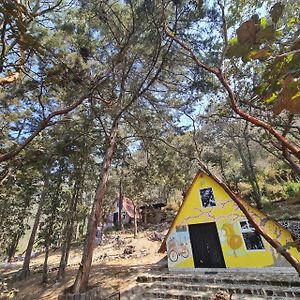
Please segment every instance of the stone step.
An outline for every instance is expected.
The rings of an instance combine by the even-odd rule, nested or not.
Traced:
[[[165,299],[180,299],[189,300],[200,299],[207,300],[212,299],[213,295],[213,293],[209,292],[198,292],[190,291],[174,290],[164,289],[152,288],[144,292],[142,300],[143,299],[149,298],[158,299],[160,298]]]
[[[288,287],[300,287],[300,281],[299,277],[294,275],[288,276],[289,275],[283,276],[279,274],[260,274],[256,276],[253,274],[236,274],[232,273],[208,274],[178,274],[174,273],[170,274],[167,273],[163,274],[146,274],[140,275],[137,279],[138,282],[144,283],[148,282],[149,283],[158,281],[163,282],[179,282],[177,281],[188,283],[202,283],[229,284],[262,285]]]
[[[213,300],[215,297],[215,293],[207,291],[208,292],[203,292],[197,291],[199,292],[192,291],[178,290],[164,289],[152,288],[146,291],[145,291],[141,299],[165,299],[194,300]],[[300,298],[296,297],[284,297],[286,298],[280,297],[267,296],[247,295],[236,294],[232,296],[231,300],[300,300]]]
[[[283,287],[279,286],[259,285],[252,285],[244,284],[246,285],[238,284],[219,284],[200,282],[196,284],[194,283],[170,282],[154,282],[151,287],[158,289],[173,289],[191,291],[210,291],[214,292],[221,291],[226,291],[233,294],[242,294],[264,296],[289,297],[300,297],[300,291],[299,287]]]

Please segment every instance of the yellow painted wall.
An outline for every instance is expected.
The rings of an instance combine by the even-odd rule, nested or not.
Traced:
[[[200,173],[194,181],[179,212],[176,217],[167,239],[168,264],[170,268],[194,268],[194,264],[188,231],[181,233],[176,232],[176,227],[186,227],[190,224],[195,224],[212,222],[216,222],[226,267],[258,267],[275,266],[281,264],[284,259],[263,239],[265,249],[261,250],[246,250],[239,225],[239,221],[247,220],[242,212],[225,191],[211,178],[204,174]],[[283,245],[292,240],[291,234],[286,230],[275,222],[266,218],[264,214],[251,206],[245,202],[254,218],[271,233],[271,235]],[[202,207],[199,190],[208,187],[212,187],[216,203],[216,206],[206,208]],[[291,252],[300,262],[300,255],[296,248],[291,248]],[[173,249],[172,258],[172,262],[169,255]]]

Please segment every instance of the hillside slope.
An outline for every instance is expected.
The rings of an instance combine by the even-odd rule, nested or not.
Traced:
[[[127,287],[135,282],[136,277],[139,272],[143,272],[151,268],[156,268],[165,265],[163,261],[164,255],[157,253],[165,233],[168,225],[164,224],[162,225],[154,226],[146,231],[140,232],[136,240],[131,233],[112,232],[104,237],[102,245],[95,248],[94,252],[92,269],[90,277],[90,286],[102,286],[104,294],[108,294],[113,291]],[[55,282],[55,278],[60,257],[60,250],[52,251],[49,260],[49,280],[48,284],[41,284],[42,276],[41,272],[43,260],[43,253],[32,259],[31,269],[34,270],[32,276],[27,280],[22,282],[13,280],[12,276],[21,266],[21,262],[16,263],[9,265],[2,265],[1,272],[7,280],[8,284],[8,290],[16,289],[18,292],[14,298],[19,300],[32,299],[54,300],[67,287],[71,285],[74,281],[81,258],[82,247],[74,247],[71,251],[66,277],[62,282]]]

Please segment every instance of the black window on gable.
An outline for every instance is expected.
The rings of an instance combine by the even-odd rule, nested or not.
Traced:
[[[250,221],[244,220],[246,221],[240,221],[240,227],[242,235],[244,240],[245,246],[248,251],[258,250],[262,250],[265,249],[263,241],[261,237],[256,231],[253,227],[249,222]]]
[[[203,207],[211,207],[216,206],[216,202],[214,196],[212,188],[206,188],[204,189],[200,189],[200,197],[202,204]]]

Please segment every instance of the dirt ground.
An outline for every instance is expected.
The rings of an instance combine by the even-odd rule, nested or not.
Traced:
[[[91,287],[100,286],[103,288],[103,294],[108,294],[117,290],[127,288],[135,282],[138,273],[143,273],[150,269],[164,265],[163,259],[165,255],[157,252],[161,244],[160,239],[165,235],[166,230],[149,230],[139,233],[138,238],[134,239],[131,233],[123,233],[118,232],[112,233],[106,235],[101,246],[97,246],[94,250],[93,261],[89,284]],[[61,282],[56,282],[55,279],[57,272],[54,268],[58,267],[60,256],[60,250],[52,251],[49,260],[49,280],[48,284],[41,284],[42,274],[35,272],[41,270],[44,257],[43,253],[32,259],[31,268],[36,270],[27,281],[7,281],[8,285],[8,290],[16,289],[18,291],[14,299],[33,300],[37,299],[48,300],[52,300],[57,299],[58,295],[66,288],[73,284],[79,264],[81,259],[82,247],[74,247],[71,251],[65,279]],[[7,265],[0,267],[0,274],[6,278],[11,274],[21,267],[21,261],[12,265]],[[135,250],[130,254],[124,254],[124,249],[130,245]]]

